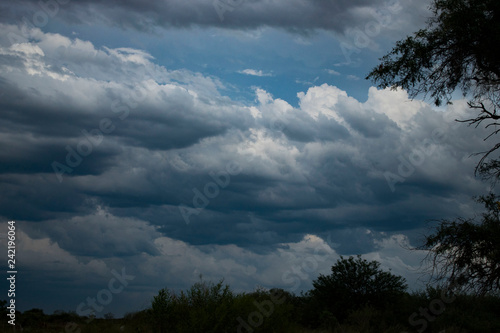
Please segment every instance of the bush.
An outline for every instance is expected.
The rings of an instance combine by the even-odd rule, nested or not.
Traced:
[[[195,284],[188,290],[177,295],[172,291],[165,288],[160,290],[157,296],[155,296],[152,302],[151,314],[156,325],[160,332],[222,332],[230,326],[231,322],[234,318],[232,315],[234,298],[233,294],[227,285],[223,285],[223,279],[216,284],[201,281]]]
[[[357,255],[357,258],[351,257],[347,259],[341,257],[331,269],[332,273],[328,276],[320,275],[317,280],[313,281],[314,288],[311,292],[311,296],[315,299],[314,303],[318,306],[317,313],[327,310],[340,320],[344,320],[353,311],[368,305],[372,306],[378,309],[381,308],[393,307],[404,294],[407,287],[404,278],[395,275],[389,272],[385,272],[380,269],[380,263],[373,261],[369,262]]]
[[[163,288],[154,298],[152,303],[151,314],[156,327],[161,332],[205,332],[256,332],[290,332],[294,326],[295,319],[294,314],[293,295],[281,289],[273,289],[269,290],[259,289],[250,293],[234,294],[222,280],[217,284],[202,282],[196,283],[189,289],[178,294]]]

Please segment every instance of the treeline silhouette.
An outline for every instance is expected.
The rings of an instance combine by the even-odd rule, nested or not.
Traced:
[[[408,292],[404,278],[381,270],[378,261],[369,262],[359,257],[341,258],[333,267],[330,275],[321,275],[313,282],[313,290],[296,295],[279,288],[267,289],[259,288],[252,292],[235,293],[222,279],[216,283],[203,280],[201,276],[199,281],[186,290],[177,293],[167,288],[161,289],[151,302],[151,307],[141,311],[127,314],[122,318],[116,319],[109,313],[104,318],[82,317],[73,312],[58,311],[50,315],[46,314],[40,309],[29,310],[16,315],[17,331],[22,327],[23,332],[136,332],[167,333],[171,332],[188,333],[233,332],[246,333],[271,332],[275,333],[324,332],[348,333],[355,332],[367,333],[392,332],[438,332],[442,333],[483,332],[500,333],[500,297],[496,295],[475,296],[429,286],[424,291]],[[14,331],[5,319],[2,324],[2,332]],[[3,317],[6,318],[6,302],[3,302]]]

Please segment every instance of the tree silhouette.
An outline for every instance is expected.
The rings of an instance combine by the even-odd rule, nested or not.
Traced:
[[[444,102],[450,102],[453,93],[459,89],[469,100],[469,105],[472,110],[477,112],[473,118],[458,120],[477,127],[484,122],[487,129],[499,124],[500,112],[500,2],[496,0],[434,0],[431,6],[433,16],[429,21],[426,29],[422,29],[402,41],[398,41],[392,51],[380,59],[381,63],[368,74],[367,78],[377,82],[379,87],[404,88],[413,98],[420,94],[431,97],[437,106]],[[500,164],[488,162],[488,157],[500,147],[499,142],[484,153],[475,171],[486,176],[500,176]],[[485,140],[496,134],[500,131],[495,128]]]
[[[478,223],[475,219],[467,219],[459,218],[453,221],[442,220],[435,233],[427,237],[423,248],[431,250],[427,257],[432,263],[432,278],[439,283],[442,282],[447,289],[460,290],[482,295],[489,293],[499,293],[500,287],[500,198],[491,193],[476,200],[484,205],[487,211]]]
[[[382,307],[393,302],[404,293],[407,287],[404,278],[382,270],[380,268],[380,263],[373,261],[370,262],[358,255],[356,258],[351,256],[347,259],[341,256],[335,265],[331,267],[331,275],[320,275],[313,283],[314,288],[311,292],[312,296],[317,299],[322,306],[338,318],[343,319],[354,309],[369,305],[377,307]]]

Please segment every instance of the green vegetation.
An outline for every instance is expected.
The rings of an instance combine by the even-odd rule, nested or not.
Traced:
[[[427,28],[421,29],[405,39],[397,42],[394,48],[381,59],[381,64],[372,70],[366,77],[378,83],[380,87],[405,88],[413,98],[420,94],[429,95],[438,106],[444,101],[449,102],[453,93],[458,90],[471,97],[471,101],[475,106],[487,101],[494,103],[494,111],[498,105],[498,101],[493,95],[498,96],[498,85],[500,81],[500,60],[498,56],[500,41],[500,3],[495,0],[434,0],[431,5],[433,16],[429,21]]]
[[[150,308],[115,319],[111,313],[104,314],[105,319],[81,317],[75,313],[57,312],[51,315],[44,314],[41,309],[34,309],[17,314],[17,321],[23,328],[23,332],[73,332],[88,333],[95,332],[192,333],[225,332],[248,333],[299,333],[398,332],[479,332],[500,332],[500,297],[486,293],[482,296],[456,292],[450,289],[428,288],[424,291],[408,293],[404,278],[382,270],[378,262],[365,260],[359,257],[340,258],[332,267],[330,275],[320,275],[313,283],[313,289],[299,296],[282,289],[260,289],[247,293],[235,293],[222,281],[215,283],[200,280],[187,290],[177,293],[167,288],[161,289],[152,300]],[[13,331],[4,321],[1,332]],[[5,300],[2,305],[5,316],[7,310]]]
[[[345,260],[342,256],[331,269],[332,273],[328,276],[320,275],[317,280],[313,281],[314,288],[311,292],[311,296],[316,299],[319,305],[340,319],[344,319],[348,317],[349,313],[363,306],[369,306],[381,309],[396,303],[406,290],[405,279],[383,271],[379,268],[380,264],[375,261],[369,262],[359,256],[356,258],[351,257]]]

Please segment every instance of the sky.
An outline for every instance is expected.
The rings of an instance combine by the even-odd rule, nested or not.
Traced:
[[[436,219],[468,217],[481,212],[471,197],[487,193],[489,186],[473,176],[479,157],[470,155],[487,149],[484,130],[455,122],[471,113],[459,94],[453,104],[438,108],[421,95],[412,100],[404,90],[382,90],[364,78],[397,41],[424,27],[430,14],[429,1],[413,0],[199,0],[129,1],[67,0],[0,2],[0,242],[6,254],[8,221],[16,221],[17,310],[40,308],[49,314],[56,310],[73,311],[83,315],[113,313],[117,316],[147,308],[160,288],[185,289],[200,279],[227,282],[235,292],[276,287],[298,294],[311,288],[312,281],[329,270],[341,256],[358,255],[380,262],[383,269],[405,277],[411,290],[421,289],[425,280],[420,268],[426,252],[409,249],[420,245]]]

